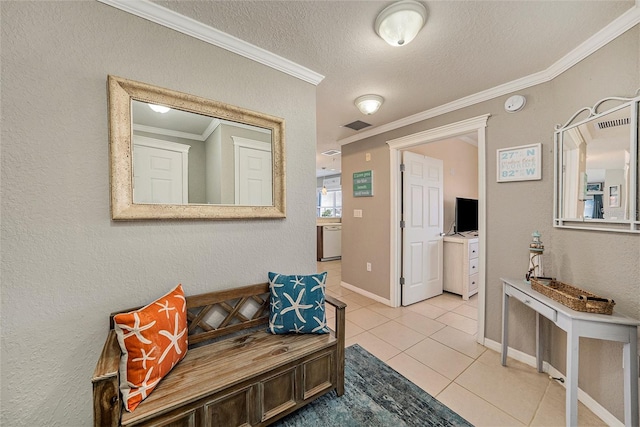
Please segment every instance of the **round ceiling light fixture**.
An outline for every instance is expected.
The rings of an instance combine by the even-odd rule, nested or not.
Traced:
[[[171,110],[169,107],[159,105],[155,104],[148,104],[149,108],[158,113],[164,114]]]
[[[422,28],[426,22],[427,12],[425,7],[416,1],[412,0],[403,0],[389,6],[382,10],[376,19],[375,24],[375,29],[378,35],[388,43],[393,46],[402,46],[411,42]]]
[[[371,94],[365,95],[359,97],[355,100],[355,104],[362,113],[366,115],[371,115],[378,111],[384,100],[382,96]]]

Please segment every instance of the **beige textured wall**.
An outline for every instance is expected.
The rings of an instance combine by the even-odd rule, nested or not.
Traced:
[[[593,105],[601,99],[610,96],[632,96],[640,85],[640,27],[636,26],[550,82],[517,92],[528,97],[525,109],[515,114],[504,113],[503,105],[508,95],[364,140],[343,146],[343,177],[349,177],[352,172],[364,169],[374,169],[379,191],[366,205],[344,192],[345,216],[343,220],[343,281],[385,298],[389,297],[389,269],[384,265],[374,274],[364,272],[364,259],[375,258],[389,263],[389,152],[385,141],[488,113],[486,168],[487,244],[486,295],[486,337],[499,343],[501,327],[501,277],[521,277],[525,272],[528,260],[528,245],[533,230],[540,230],[545,247],[545,272],[563,280],[615,299],[619,311],[640,319],[640,235],[557,229],[552,228],[553,188],[553,131],[556,124],[565,122],[580,108]],[[622,370],[621,345],[584,339],[582,343],[579,386],[617,418],[623,419]],[[496,183],[496,149],[542,142],[542,181]],[[533,355],[535,350],[535,314],[521,304],[512,304],[510,315],[510,346]],[[564,370],[565,334],[554,326],[546,325],[551,334],[547,358],[557,369]],[[354,218],[348,212],[358,205],[367,207],[362,219]],[[372,152],[375,167],[367,167],[363,159],[366,152]]]
[[[292,273],[315,273],[315,86],[246,59],[94,1],[72,2],[4,2],[0,2],[2,40],[1,59],[2,90],[1,97],[1,269],[1,426],[87,426],[92,424],[91,377],[108,329],[108,314],[114,310],[145,304],[179,283],[191,294],[265,281],[270,270]],[[111,222],[109,206],[109,174],[106,81],[108,73],[272,114],[286,119],[287,189],[287,218],[283,220]]]
[[[342,191],[343,196],[342,237],[342,281],[353,285],[386,299],[390,299],[389,288],[390,267],[389,262],[390,222],[389,185],[389,149],[384,140],[378,137],[356,142],[342,147]],[[374,197],[353,197],[353,172],[373,170]],[[362,210],[362,218],[354,218],[354,209]],[[372,267],[369,273],[366,268],[368,262]],[[366,161],[366,153],[370,153],[370,160]]]
[[[407,150],[443,161],[444,179],[443,185],[444,221],[444,232],[453,232],[453,226],[455,219],[455,203],[456,197],[473,198],[478,199],[478,148],[459,139],[447,139],[449,140],[437,141],[415,147]]]

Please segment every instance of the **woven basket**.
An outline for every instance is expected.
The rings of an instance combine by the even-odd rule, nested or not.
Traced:
[[[554,280],[542,280],[535,278],[531,278],[531,285],[532,289],[576,311],[611,315],[615,304],[614,300],[604,298],[592,293],[562,282]]]

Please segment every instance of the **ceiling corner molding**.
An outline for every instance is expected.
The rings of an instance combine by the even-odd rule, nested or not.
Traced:
[[[237,54],[317,86],[323,80],[324,76],[298,64],[223,32],[147,0],[96,0],[102,3],[166,27]]]
[[[635,6],[617,18],[559,60],[546,69],[535,73],[439,106],[386,124],[369,129],[363,132],[337,141],[340,146],[387,132],[454,111],[502,96],[520,90],[550,81],[636,25],[640,23],[640,0],[637,0]]]
[[[548,68],[546,71],[549,75],[549,80],[553,79],[568,69],[618,37],[636,25],[640,23],[640,5],[637,1],[637,5],[630,9],[595,34]]]

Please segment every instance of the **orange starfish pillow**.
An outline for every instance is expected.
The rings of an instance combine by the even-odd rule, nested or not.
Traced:
[[[149,395],[164,376],[186,355],[188,343],[186,303],[182,286],[178,285],[174,290],[148,305],[138,310],[127,313],[121,313],[114,316],[114,327],[122,353],[120,364],[120,389],[123,397],[125,409],[131,412]]]

